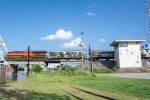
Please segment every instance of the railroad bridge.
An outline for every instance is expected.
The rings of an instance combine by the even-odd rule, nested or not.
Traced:
[[[59,60],[55,61],[51,60],[46,60],[48,61],[30,61],[30,64],[37,64],[44,65],[46,63],[54,63],[67,64],[81,64],[81,60]],[[8,64],[28,64],[28,62],[26,61],[7,61]]]
[[[9,65],[14,64],[28,64],[28,62],[26,61],[7,61],[7,62]],[[46,62],[42,61],[30,61],[30,64],[38,64],[42,65]]]

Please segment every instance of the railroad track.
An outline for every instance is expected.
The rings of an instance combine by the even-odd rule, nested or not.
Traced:
[[[79,90],[79,92],[86,93],[88,95],[94,96],[98,98],[99,99],[112,100],[118,100],[110,97],[105,96],[95,93],[93,93],[93,92],[82,89],[75,87],[71,87],[77,90]],[[79,100],[86,100],[84,98],[76,94],[69,92],[66,91],[66,93],[67,93],[75,98]]]
[[[84,99],[80,97],[73,94],[66,91],[66,93],[67,93],[75,98],[79,100],[84,100]]]

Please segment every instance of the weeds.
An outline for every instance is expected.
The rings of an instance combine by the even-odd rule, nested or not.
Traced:
[[[118,67],[114,67],[116,66],[112,67],[105,67],[97,69],[93,69],[93,73],[98,74],[104,74],[107,73],[105,74],[112,73],[118,69]]]
[[[109,68],[100,68],[99,69],[95,69],[94,68],[93,73],[99,74],[97,73],[112,73],[113,71]]]
[[[74,76],[89,76],[92,74],[88,71],[83,71],[79,68],[81,67],[65,67],[60,70],[56,70],[50,73],[51,76],[57,75],[58,76],[63,76],[67,77]]]
[[[30,80],[43,81],[58,82],[60,83],[65,82],[73,82],[77,80],[84,79],[85,79],[85,80],[93,77],[93,78],[97,76],[93,74],[88,71],[83,71],[79,68],[81,67],[65,67],[61,69],[54,69],[56,70],[49,72],[51,73],[46,72],[36,73],[32,74],[29,78]]]

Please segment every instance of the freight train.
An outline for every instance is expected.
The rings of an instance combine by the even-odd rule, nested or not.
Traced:
[[[7,62],[8,61],[27,61],[28,59],[28,51],[13,51],[6,53],[4,56]],[[39,51],[36,50],[34,51],[30,51],[29,54],[29,60],[32,61],[44,61],[48,59],[47,51],[41,50],[37,50]]]
[[[82,52],[79,50],[62,51],[50,51],[48,55],[48,52],[43,50],[39,50],[37,51],[30,51],[29,56],[30,61],[41,61],[52,60],[54,61],[63,59],[68,60],[73,59],[77,60],[81,60],[82,58]],[[28,59],[28,51],[14,51],[6,53],[4,57],[5,57],[6,61],[27,61]],[[96,50],[92,50],[91,53],[91,58],[93,61],[101,59],[114,59],[114,52],[112,51],[108,51]],[[83,55],[85,60],[90,58],[88,57],[90,56],[86,56],[89,55],[86,50],[84,52],[83,50]],[[49,54],[49,58],[48,60],[48,56]]]

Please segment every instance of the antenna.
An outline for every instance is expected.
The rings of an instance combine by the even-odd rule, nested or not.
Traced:
[[[150,19],[149,6],[148,0],[145,1],[146,6],[146,10],[147,18],[147,37],[148,49],[150,49]]]

